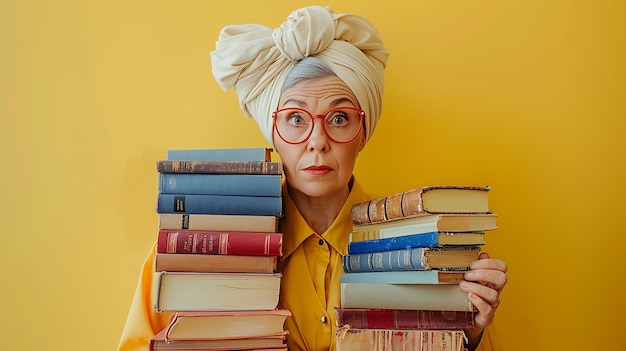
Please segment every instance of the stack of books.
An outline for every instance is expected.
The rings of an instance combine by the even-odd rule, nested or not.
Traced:
[[[353,229],[347,255],[343,257],[344,273],[341,277],[341,306],[337,308],[337,351],[368,350],[411,350],[456,351],[463,350],[465,337],[463,329],[474,327],[475,308],[459,285],[472,262],[478,259],[486,231],[497,229],[496,216],[489,208],[488,195],[491,188],[487,186],[446,185],[421,187],[355,204],[352,209]]]
[[[153,337],[150,343],[150,350],[286,350],[286,332],[283,325],[290,312],[279,305],[281,275],[277,270],[277,261],[282,255],[282,234],[277,231],[278,220],[282,215],[282,163],[271,161],[271,148],[242,148],[236,149],[168,150],[166,159],[157,162],[158,180],[157,210],[159,225],[154,267],[155,273],[155,310],[172,312],[168,325]]]

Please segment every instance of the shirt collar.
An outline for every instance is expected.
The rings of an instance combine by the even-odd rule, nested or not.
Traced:
[[[290,197],[285,182],[283,182],[284,216],[280,221],[280,230],[283,234],[283,257],[286,258],[292,253],[309,237],[315,234],[314,230],[310,227]],[[347,254],[347,246],[349,239],[349,235],[352,231],[353,227],[351,216],[351,211],[352,205],[358,202],[365,201],[369,199],[357,181],[354,179],[353,184],[348,197],[338,215],[327,230],[322,236],[336,251],[343,255]]]

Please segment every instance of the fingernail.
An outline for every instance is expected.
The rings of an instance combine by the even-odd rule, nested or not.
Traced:
[[[470,279],[474,278],[475,274],[475,273],[470,271],[470,272],[465,273],[465,278]]]

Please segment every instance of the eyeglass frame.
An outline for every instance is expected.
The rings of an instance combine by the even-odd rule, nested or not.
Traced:
[[[360,119],[359,124],[359,128],[353,137],[347,141],[339,141],[334,139],[328,132],[324,123],[322,125],[322,129],[327,137],[334,142],[342,144],[350,143],[356,139],[363,128],[363,125],[366,115],[365,111],[355,107],[343,106],[341,107],[336,107],[329,110],[324,114],[313,114],[309,111],[303,108],[293,107],[278,109],[272,112],[273,128],[284,142],[294,145],[304,143],[309,140],[313,132],[315,125],[315,120],[319,118],[324,122],[325,119],[331,112],[346,109],[357,111]],[[307,136],[302,141],[294,142],[286,140],[277,128],[276,121],[277,114],[286,110],[295,110],[304,112],[311,117],[312,126],[309,131]]]

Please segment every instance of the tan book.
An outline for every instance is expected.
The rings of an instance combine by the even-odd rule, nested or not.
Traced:
[[[491,213],[488,200],[488,193],[492,189],[488,186],[450,185],[438,185],[436,186],[427,186],[408,190],[398,193],[354,204],[352,208],[352,221],[356,225],[382,222],[395,219],[436,213]]]
[[[360,351],[364,350],[373,351],[386,351],[390,350],[399,351],[410,351],[414,350],[427,351],[460,351],[464,350],[465,335],[462,329],[440,330],[418,329],[409,330],[387,329],[356,329],[344,326],[339,328],[336,335],[336,351]]]
[[[155,272],[167,271],[172,272],[200,272],[233,273],[272,273],[277,271],[277,262],[278,260],[276,256],[245,256],[223,255],[182,254],[181,254],[171,253],[155,253]]]
[[[158,223],[159,229],[169,229],[178,230],[182,229],[195,230],[230,231],[259,232],[276,232],[278,228],[278,218],[274,216],[236,215],[200,214],[186,214],[164,213],[158,213]]]
[[[161,272],[155,274],[154,291],[155,310],[160,311],[212,311],[255,310],[269,310],[274,309],[278,306],[280,283],[282,275],[278,273],[208,273],[186,272]]]
[[[149,350],[203,351],[210,350],[222,350],[226,351],[233,350],[262,351],[260,350],[283,351],[287,350],[286,340],[287,332],[276,335],[260,337],[224,339],[206,340],[165,340],[166,329],[165,328],[151,338],[149,345]]]
[[[203,311],[177,312],[172,315],[168,324],[165,337],[168,341],[181,340],[210,340],[275,336],[284,334],[283,326],[286,318],[292,314],[282,307],[272,310],[214,311]]]

